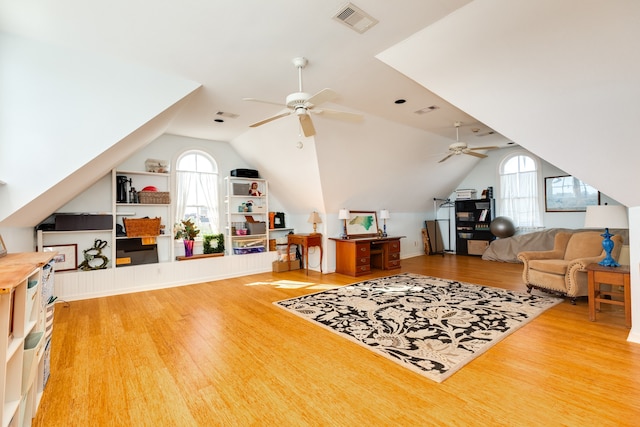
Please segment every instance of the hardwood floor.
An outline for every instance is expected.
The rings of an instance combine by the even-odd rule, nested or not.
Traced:
[[[285,273],[267,273],[182,287],[82,301],[56,305],[52,349],[51,376],[35,421],[36,426],[351,426],[425,425],[504,426],[637,426],[640,412],[640,345],[628,343],[623,312],[616,306],[603,307],[597,322],[589,322],[586,298],[573,307],[568,301],[550,309],[439,384],[429,380],[328,331],[274,306],[272,302],[336,286],[390,274],[386,270],[358,278],[299,270]],[[490,262],[474,257],[436,255],[404,259],[400,270],[523,291],[521,265]]]

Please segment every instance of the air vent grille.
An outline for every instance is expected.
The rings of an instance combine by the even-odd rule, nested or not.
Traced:
[[[352,3],[348,3],[341,8],[334,16],[333,19],[342,23],[360,34],[364,33],[378,23],[379,21],[363,11]]]
[[[431,105],[433,106],[426,107],[418,110],[413,113],[420,115],[429,113],[441,108],[435,105]]]
[[[239,115],[234,113],[225,112],[221,111],[219,111],[215,113],[217,114],[215,115],[224,117],[228,118],[232,118],[235,119],[235,118],[239,117]]]

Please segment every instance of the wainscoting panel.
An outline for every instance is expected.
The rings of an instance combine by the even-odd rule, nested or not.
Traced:
[[[204,282],[270,271],[272,267],[271,263],[276,257],[276,252],[266,252],[254,254],[195,259],[190,260],[122,267],[91,271],[59,272],[55,274],[55,295],[62,300],[69,301],[114,295]]]

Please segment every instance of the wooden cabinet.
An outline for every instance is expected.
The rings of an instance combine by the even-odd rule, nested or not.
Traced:
[[[268,204],[268,184],[266,180],[254,178],[225,177],[226,194],[225,198],[226,228],[226,249],[228,255],[237,255],[264,252],[268,250],[269,233]]]
[[[482,255],[489,243],[496,238],[490,231],[490,224],[494,216],[494,199],[472,199],[468,200],[455,200],[456,224],[456,254],[467,255]]]
[[[354,276],[358,276],[366,274],[370,272],[372,267],[385,270],[390,269],[400,268],[400,239],[403,237],[388,237],[384,238],[344,239],[330,238],[336,242],[336,272],[339,273]]]
[[[34,416],[43,390],[43,361],[45,338],[45,306],[42,302],[42,292],[43,280],[42,267],[52,259],[53,253],[26,253],[22,254],[10,254],[0,259],[0,415],[1,427],[31,425],[31,420]]]
[[[370,256],[370,243],[367,241],[350,241],[349,243],[339,242],[336,243],[336,272],[339,273],[354,276],[366,274],[371,271]]]

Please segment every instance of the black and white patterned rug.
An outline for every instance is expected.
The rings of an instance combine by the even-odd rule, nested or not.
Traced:
[[[547,309],[559,303],[562,299],[544,296],[539,296],[433,277],[407,273],[366,281],[317,293],[276,302],[275,304],[303,318],[314,322],[435,381],[442,382],[470,361],[527,323]]]

